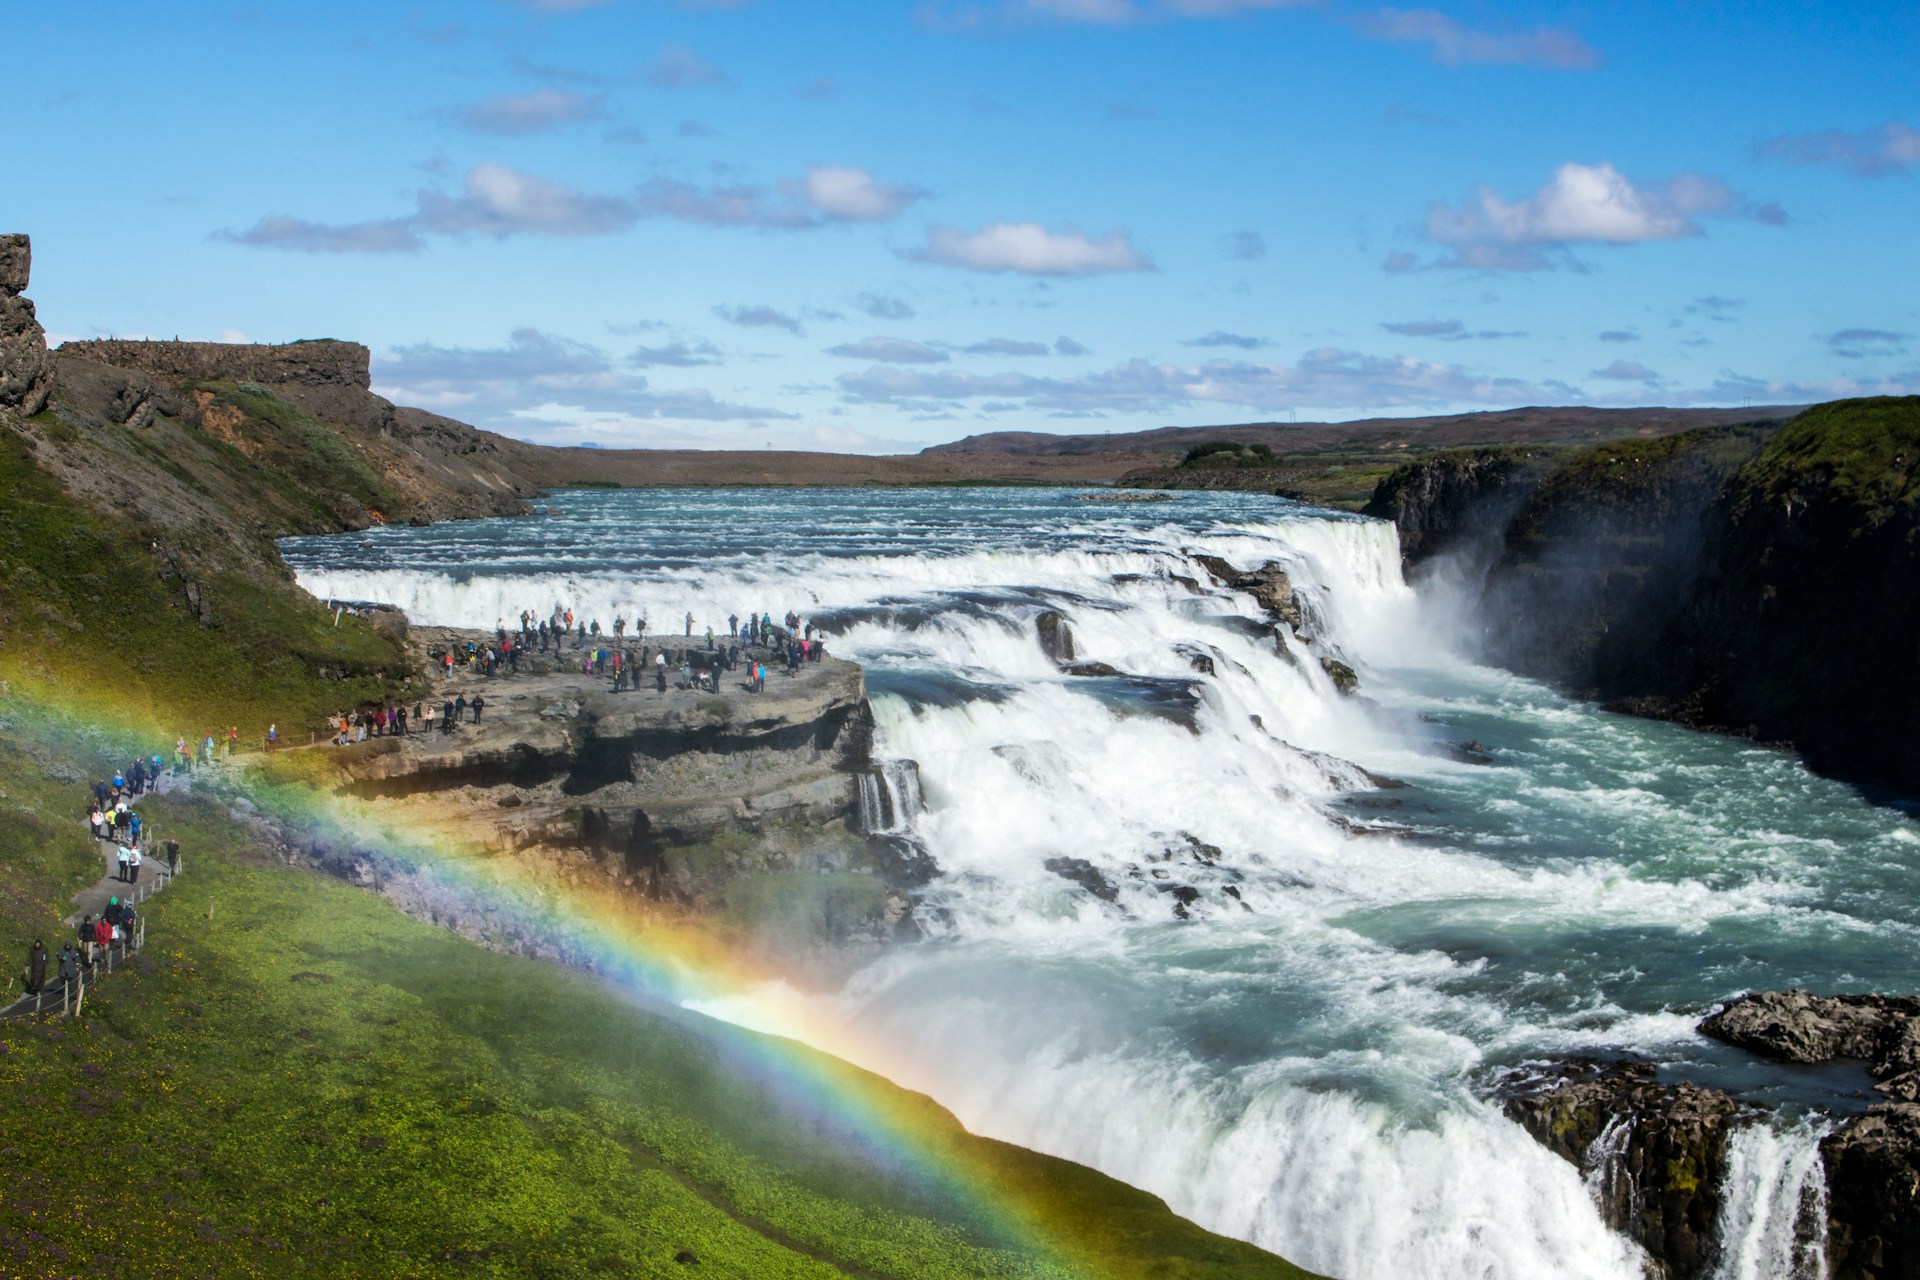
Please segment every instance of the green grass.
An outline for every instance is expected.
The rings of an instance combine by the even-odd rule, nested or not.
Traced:
[[[1829,496],[1859,508],[1873,525],[1900,508],[1920,503],[1920,396],[1863,398],[1815,405],[1782,428],[1741,476],[1741,482],[1764,501],[1777,500],[1811,480],[1825,481]]]
[[[93,777],[69,763],[10,735],[0,736],[0,870],[0,955],[6,956],[5,973],[0,975],[0,992],[6,991],[5,978],[15,978],[11,993],[19,994],[27,947],[35,937],[46,940],[52,953],[71,935],[62,922],[73,894],[100,879],[103,869],[97,845],[84,828],[84,808]]]
[[[0,1205],[0,1276],[645,1276],[1003,1278],[1084,1276],[1249,1278],[1299,1275],[1272,1257],[1183,1223],[1152,1198],[1078,1166],[968,1135],[935,1104],[830,1058],[672,1009],[635,1003],[580,973],[489,952],[397,914],[383,899],[315,875],[263,863],[211,802],[159,799],[153,821],[182,838],[189,874],[150,904],[148,952],[91,991],[82,1019],[0,1023],[0,1151],[10,1178]],[[931,1165],[847,1139],[849,1118],[823,1099],[843,1096],[902,1125]],[[782,1088],[798,1076],[829,1082],[824,1092]],[[965,1193],[984,1185],[1010,1217]]]
[[[0,434],[0,677],[69,709],[162,733],[193,735],[238,724],[246,741],[257,741],[270,721],[290,736],[339,708],[376,698],[412,678],[402,649],[358,620],[344,617],[336,628],[331,614],[291,584],[214,570],[195,585],[211,605],[211,625],[204,625],[184,597],[185,584],[151,548],[152,537],[130,519],[91,511],[69,495],[33,461],[32,452],[17,434]]]

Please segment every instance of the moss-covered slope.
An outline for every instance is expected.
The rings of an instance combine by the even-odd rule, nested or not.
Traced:
[[[381,899],[313,874],[261,862],[215,804],[167,797],[148,804],[151,820],[184,840],[189,874],[149,906],[149,951],[90,992],[83,1019],[0,1023],[0,1139],[10,1175],[0,1206],[0,1275],[485,1276],[983,1277],[1281,1277],[1302,1274],[1256,1249],[1211,1235],[1173,1216],[1160,1201],[1078,1166],[971,1136],[933,1103],[814,1052],[665,1007],[637,1004],[580,973],[485,951],[395,913]],[[26,767],[42,788],[60,786],[43,765]]]

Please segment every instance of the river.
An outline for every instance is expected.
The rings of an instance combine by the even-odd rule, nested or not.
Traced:
[[[421,623],[486,627],[561,605],[608,626],[617,614],[678,632],[685,613],[724,632],[727,614],[799,612],[867,670],[887,779],[875,819],[924,844],[944,870],[915,911],[926,940],[894,949],[818,1002],[876,1068],[939,1099],[974,1130],[1084,1162],[1158,1194],[1192,1219],[1341,1278],[1639,1276],[1638,1248],[1605,1227],[1578,1175],[1485,1100],[1502,1070],[1572,1054],[1637,1057],[1783,1110],[1730,1151],[1724,1277],[1779,1275],[1800,1201],[1820,1194],[1816,1110],[1858,1109],[1865,1077],[1769,1068],[1692,1030],[1713,1002],[1749,989],[1910,990],[1920,915],[1920,835],[1911,819],[1768,748],[1608,713],[1474,660],[1460,601],[1406,586],[1392,526],[1253,495],[1191,493],[1158,503],[1087,503],[1056,489],[573,491],[545,500],[546,515],[283,541],[302,584],[319,597],[393,602]],[[1274,635],[1251,598],[1216,585],[1195,553],[1247,568],[1279,560],[1297,588],[1310,640]],[[1036,617],[1063,614],[1078,652],[1121,675],[1065,676],[1040,648]],[[753,992],[705,1011],[767,1026]],[[1358,671],[1358,695],[1337,692],[1321,657]]]

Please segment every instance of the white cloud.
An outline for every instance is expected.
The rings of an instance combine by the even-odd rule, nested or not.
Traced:
[[[962,348],[964,354],[1005,358],[1038,357],[1052,354],[1052,349],[1046,343],[995,337],[970,344]]]
[[[1458,320],[1426,320],[1424,321],[1392,322],[1382,323],[1381,328],[1387,332],[1401,336],[1446,338],[1461,334],[1464,330],[1464,324]]]
[[[604,109],[601,97],[552,88],[543,88],[529,94],[500,96],[461,108],[457,114],[460,123],[471,131],[502,136],[524,136],[548,131],[568,124],[593,122],[602,118]]]
[[[1448,65],[1479,64],[1527,65],[1561,69],[1584,69],[1599,65],[1599,54],[1572,32],[1544,27],[1518,32],[1492,32],[1471,28],[1435,10],[1401,10],[1388,8],[1357,16],[1353,21],[1360,33],[1373,39],[1428,44],[1435,61]]]
[[[913,189],[878,181],[865,169],[853,166],[816,165],[809,168],[802,185],[805,199],[826,218],[842,221],[885,221],[896,217],[921,194]]]
[[[916,341],[896,337],[876,336],[827,348],[827,354],[848,358],[891,363],[942,363],[950,359],[946,353]]]
[[[874,319],[896,320],[910,318],[916,314],[914,308],[904,300],[890,295],[867,292],[859,295],[854,299],[854,305],[865,314]]]
[[[729,403],[701,388],[657,389],[642,375],[621,372],[604,352],[589,345],[527,327],[513,331],[506,346],[495,348],[444,347],[426,343],[399,346],[374,358],[374,389],[394,400],[460,416],[514,434],[524,434],[524,420],[578,421],[589,415],[614,415],[626,419],[757,422],[794,416],[779,410]]]
[[[1239,230],[1226,237],[1224,248],[1227,258],[1239,261],[1254,261],[1264,257],[1267,249],[1265,238],[1259,232],[1251,230]]]
[[[627,362],[630,366],[639,368],[660,367],[682,368],[722,364],[720,349],[710,342],[678,340],[659,347],[640,347],[628,355]]]
[[[1822,339],[1835,355],[1848,359],[1904,355],[1913,336],[1906,333],[1874,328],[1856,328],[1840,330]]]
[[[955,411],[970,401],[999,401],[1028,413],[1075,414],[1158,412],[1201,405],[1227,405],[1267,411],[1290,408],[1356,409],[1427,408],[1569,402],[1581,397],[1577,389],[1558,382],[1536,383],[1484,374],[1455,365],[1324,348],[1308,352],[1291,364],[1218,359],[1190,368],[1136,359],[1103,371],[1072,378],[1046,378],[1011,372],[981,375],[958,370],[931,370],[876,366],[836,378],[844,396],[852,402],[884,404],[921,413]]]
[[[1561,165],[1550,182],[1530,196],[1512,201],[1485,187],[1472,200],[1457,208],[1437,203],[1429,207],[1426,230],[1429,239],[1450,249],[1451,256],[1431,265],[1487,270],[1540,270],[1556,264],[1574,244],[1620,245],[1688,238],[1705,234],[1697,219],[1712,216],[1742,216],[1776,226],[1787,219],[1777,206],[1752,204],[1715,179],[1683,172],[1663,185],[1636,184],[1608,163],[1593,165],[1571,162]],[[1419,266],[1409,255],[1395,254],[1388,259],[1388,271],[1409,270]]]
[[[350,224],[324,224],[282,215],[262,217],[254,226],[241,231],[221,230],[212,234],[214,239],[250,246],[309,253],[417,253],[426,246],[406,218]]]
[[[914,260],[987,272],[1012,272],[1042,276],[1059,276],[1154,270],[1153,264],[1133,247],[1125,233],[1115,230],[1095,240],[1074,229],[1054,233],[1035,223],[1013,223],[1001,221],[969,233],[942,226],[930,228],[926,246],[910,255]]]
[[[847,220],[869,221],[894,216],[921,193],[880,182],[861,168],[820,166],[803,179],[781,182],[779,191],[749,184],[708,187],[659,177],[641,184],[631,196],[591,193],[497,163],[482,163],[469,170],[458,193],[420,190],[413,214],[363,223],[327,224],[281,215],[266,217],[244,231],[215,231],[214,238],[245,245],[315,253],[415,253],[424,247],[423,235],[479,234],[498,238],[526,234],[573,236],[617,233],[648,217],[668,217],[709,226],[801,231]]]
[[[937,0],[926,0],[915,13],[920,24],[934,30],[968,32],[1045,24],[1120,26],[1169,20],[1229,18],[1244,13],[1291,7],[1309,0],[1001,0],[997,3],[942,3]]]
[[[1900,175],[1920,167],[1920,128],[1898,121],[1890,121],[1876,129],[1858,133],[1833,130],[1770,139],[1760,144],[1760,154],[1801,164],[1843,168],[1865,178]]]
[[[1266,339],[1219,330],[1215,330],[1195,339],[1183,340],[1182,345],[1206,348],[1234,347],[1244,350],[1256,350],[1270,345]]]
[[[566,236],[601,234],[623,230],[638,220],[641,210],[631,201],[620,197],[595,195],[496,163],[475,165],[465,176],[463,192],[455,197],[429,191],[419,193],[419,209],[413,220],[421,229],[444,235],[475,233],[502,237],[527,233]]]

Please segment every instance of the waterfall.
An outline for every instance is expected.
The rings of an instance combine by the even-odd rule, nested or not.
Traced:
[[[1810,1116],[1791,1125],[1760,1123],[1738,1129],[1728,1143],[1717,1232],[1719,1255],[1710,1280],[1826,1280],[1827,1193],[1819,1144],[1833,1128],[1824,1117]]]
[[[904,836],[912,834],[914,818],[922,809],[918,764],[911,759],[888,759],[875,761],[859,775],[859,815],[862,832],[871,835]]]
[[[1765,975],[1764,950],[1835,958],[1815,975],[1910,972],[1911,888],[1891,877],[1911,863],[1910,833],[1778,752],[1608,715],[1455,657],[1431,608],[1404,585],[1393,526],[1226,494],[1101,509],[1039,492],[650,492],[560,494],[550,518],[381,530],[374,544],[304,539],[288,555],[313,592],[399,603],[417,623],[480,626],[565,603],[587,617],[679,619],[798,611],[867,672],[876,764],[858,777],[861,832],[925,866],[915,917],[936,944],[891,947],[831,995],[744,992],[707,1010],[815,1043],[938,1099],[974,1131],[1083,1162],[1166,1199],[1178,1213],[1344,1280],[1570,1277],[1637,1280],[1646,1260],[1595,1205],[1624,1196],[1623,1129],[1602,1133],[1588,1181],[1474,1091],[1490,1067],[1581,1054],[1673,1061],[1724,974]],[[1818,1132],[1753,1127],[1731,1148],[1719,1265],[1727,1278],[1818,1274]],[[1211,575],[1201,557],[1286,570],[1303,620],[1299,635]],[[1077,673],[1047,653],[1035,622],[1054,612],[1073,634]],[[1360,688],[1341,694],[1317,659],[1351,665]],[[806,1001],[807,1018],[781,1023],[782,1001]]]
[[[1631,1229],[1635,1205],[1632,1173],[1626,1159],[1633,1135],[1634,1119],[1632,1113],[1625,1112],[1613,1116],[1584,1153],[1589,1168],[1583,1180],[1601,1212],[1624,1229]]]

